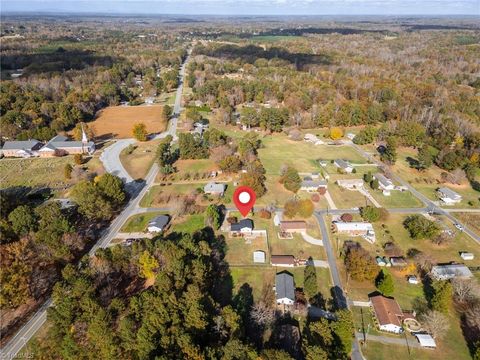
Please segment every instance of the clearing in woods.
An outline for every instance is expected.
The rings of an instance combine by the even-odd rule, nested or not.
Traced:
[[[162,121],[161,117],[163,106],[159,105],[154,105],[150,106],[114,106],[106,108],[98,112],[96,120],[88,124],[93,128],[97,138],[103,139],[112,138],[131,138],[134,124],[139,123],[145,123],[148,133],[159,133],[166,129],[166,122]]]

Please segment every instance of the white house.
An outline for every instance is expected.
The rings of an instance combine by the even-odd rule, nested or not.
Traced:
[[[447,264],[445,265],[436,265],[432,267],[431,271],[431,275],[437,280],[449,280],[453,278],[469,278],[473,277],[473,275],[469,268],[463,264]]]
[[[458,203],[462,201],[462,196],[459,194],[450,189],[445,187],[442,187],[437,190],[437,194],[438,196],[442,201],[445,205],[452,205]]]
[[[341,187],[350,190],[355,190],[362,189],[364,185],[364,183],[362,179],[339,179],[338,181],[337,179],[337,184]]]
[[[390,179],[383,175],[383,174],[378,173],[374,175],[374,178],[378,181],[379,187],[382,191],[385,196],[389,196],[390,195],[390,191],[395,189],[395,187],[393,183]]]
[[[375,237],[375,232],[373,227],[371,223],[363,222],[345,222],[337,221],[332,224],[335,231],[339,233],[345,233],[352,236],[362,236],[363,238],[371,243],[375,242],[376,238]]]
[[[294,280],[292,275],[286,272],[276,274],[275,282],[275,287],[276,303],[279,304],[289,305],[293,305],[295,301],[295,295]]]
[[[163,232],[168,224],[170,219],[168,215],[159,215],[151,220],[148,224],[147,230],[152,233],[156,233]]]
[[[371,305],[378,323],[379,329],[383,331],[399,334],[403,332],[402,323],[404,316],[402,311],[395,299],[386,297],[382,295],[371,296],[370,299]]]
[[[353,169],[354,169],[352,165],[347,161],[340,159],[338,159],[334,161],[334,165],[338,168],[342,170],[347,173],[352,173]]]

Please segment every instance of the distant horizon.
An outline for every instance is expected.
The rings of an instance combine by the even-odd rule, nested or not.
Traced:
[[[120,0],[116,1],[110,0],[103,1],[97,0],[65,0],[61,1],[47,0],[0,0],[0,14],[86,14],[109,15],[147,15],[198,16],[429,16],[463,16],[474,17],[480,15],[480,0],[459,0],[455,1],[443,0],[298,0]]]

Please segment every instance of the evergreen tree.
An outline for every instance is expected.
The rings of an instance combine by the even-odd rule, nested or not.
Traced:
[[[309,261],[304,270],[304,290],[305,294],[309,300],[314,298],[317,294],[318,293],[317,276],[316,270],[313,264],[313,262],[312,258],[309,258]]]
[[[379,291],[385,296],[392,296],[394,291],[394,282],[392,277],[391,274],[386,271],[383,268],[377,277],[376,282],[376,286]]]

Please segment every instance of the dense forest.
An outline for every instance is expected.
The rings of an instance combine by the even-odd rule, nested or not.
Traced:
[[[131,247],[117,246],[97,251],[94,257],[82,259],[80,271],[69,265],[62,271],[62,281],[54,286],[53,296],[56,306],[48,311],[51,323],[46,340],[33,342],[30,349],[40,359],[117,359],[121,358],[204,359],[289,359],[303,357],[310,360],[329,359],[346,359],[352,343],[352,318],[347,310],[336,311],[337,321],[320,320],[308,321],[300,338],[297,320],[288,316],[275,319],[271,286],[263,289],[261,299],[254,303],[252,289],[248,283],[243,284],[237,294],[232,294],[232,282],[228,264],[224,260],[226,243],[223,237],[216,237],[210,227],[194,234],[171,233],[166,239],[161,237],[136,243]]]
[[[22,32],[28,33],[28,40],[8,39],[2,40],[1,55],[2,80],[0,84],[0,100],[1,136],[3,140],[35,138],[42,141],[48,140],[58,132],[72,129],[77,123],[92,120],[98,110],[111,105],[119,105],[121,101],[136,104],[142,104],[144,98],[177,88],[178,68],[186,54],[185,47],[170,34],[164,34],[155,30],[145,35],[137,29],[123,32],[115,31],[104,26],[96,27],[67,24],[56,26],[33,22],[22,25]],[[16,73],[21,77],[11,78]]]

